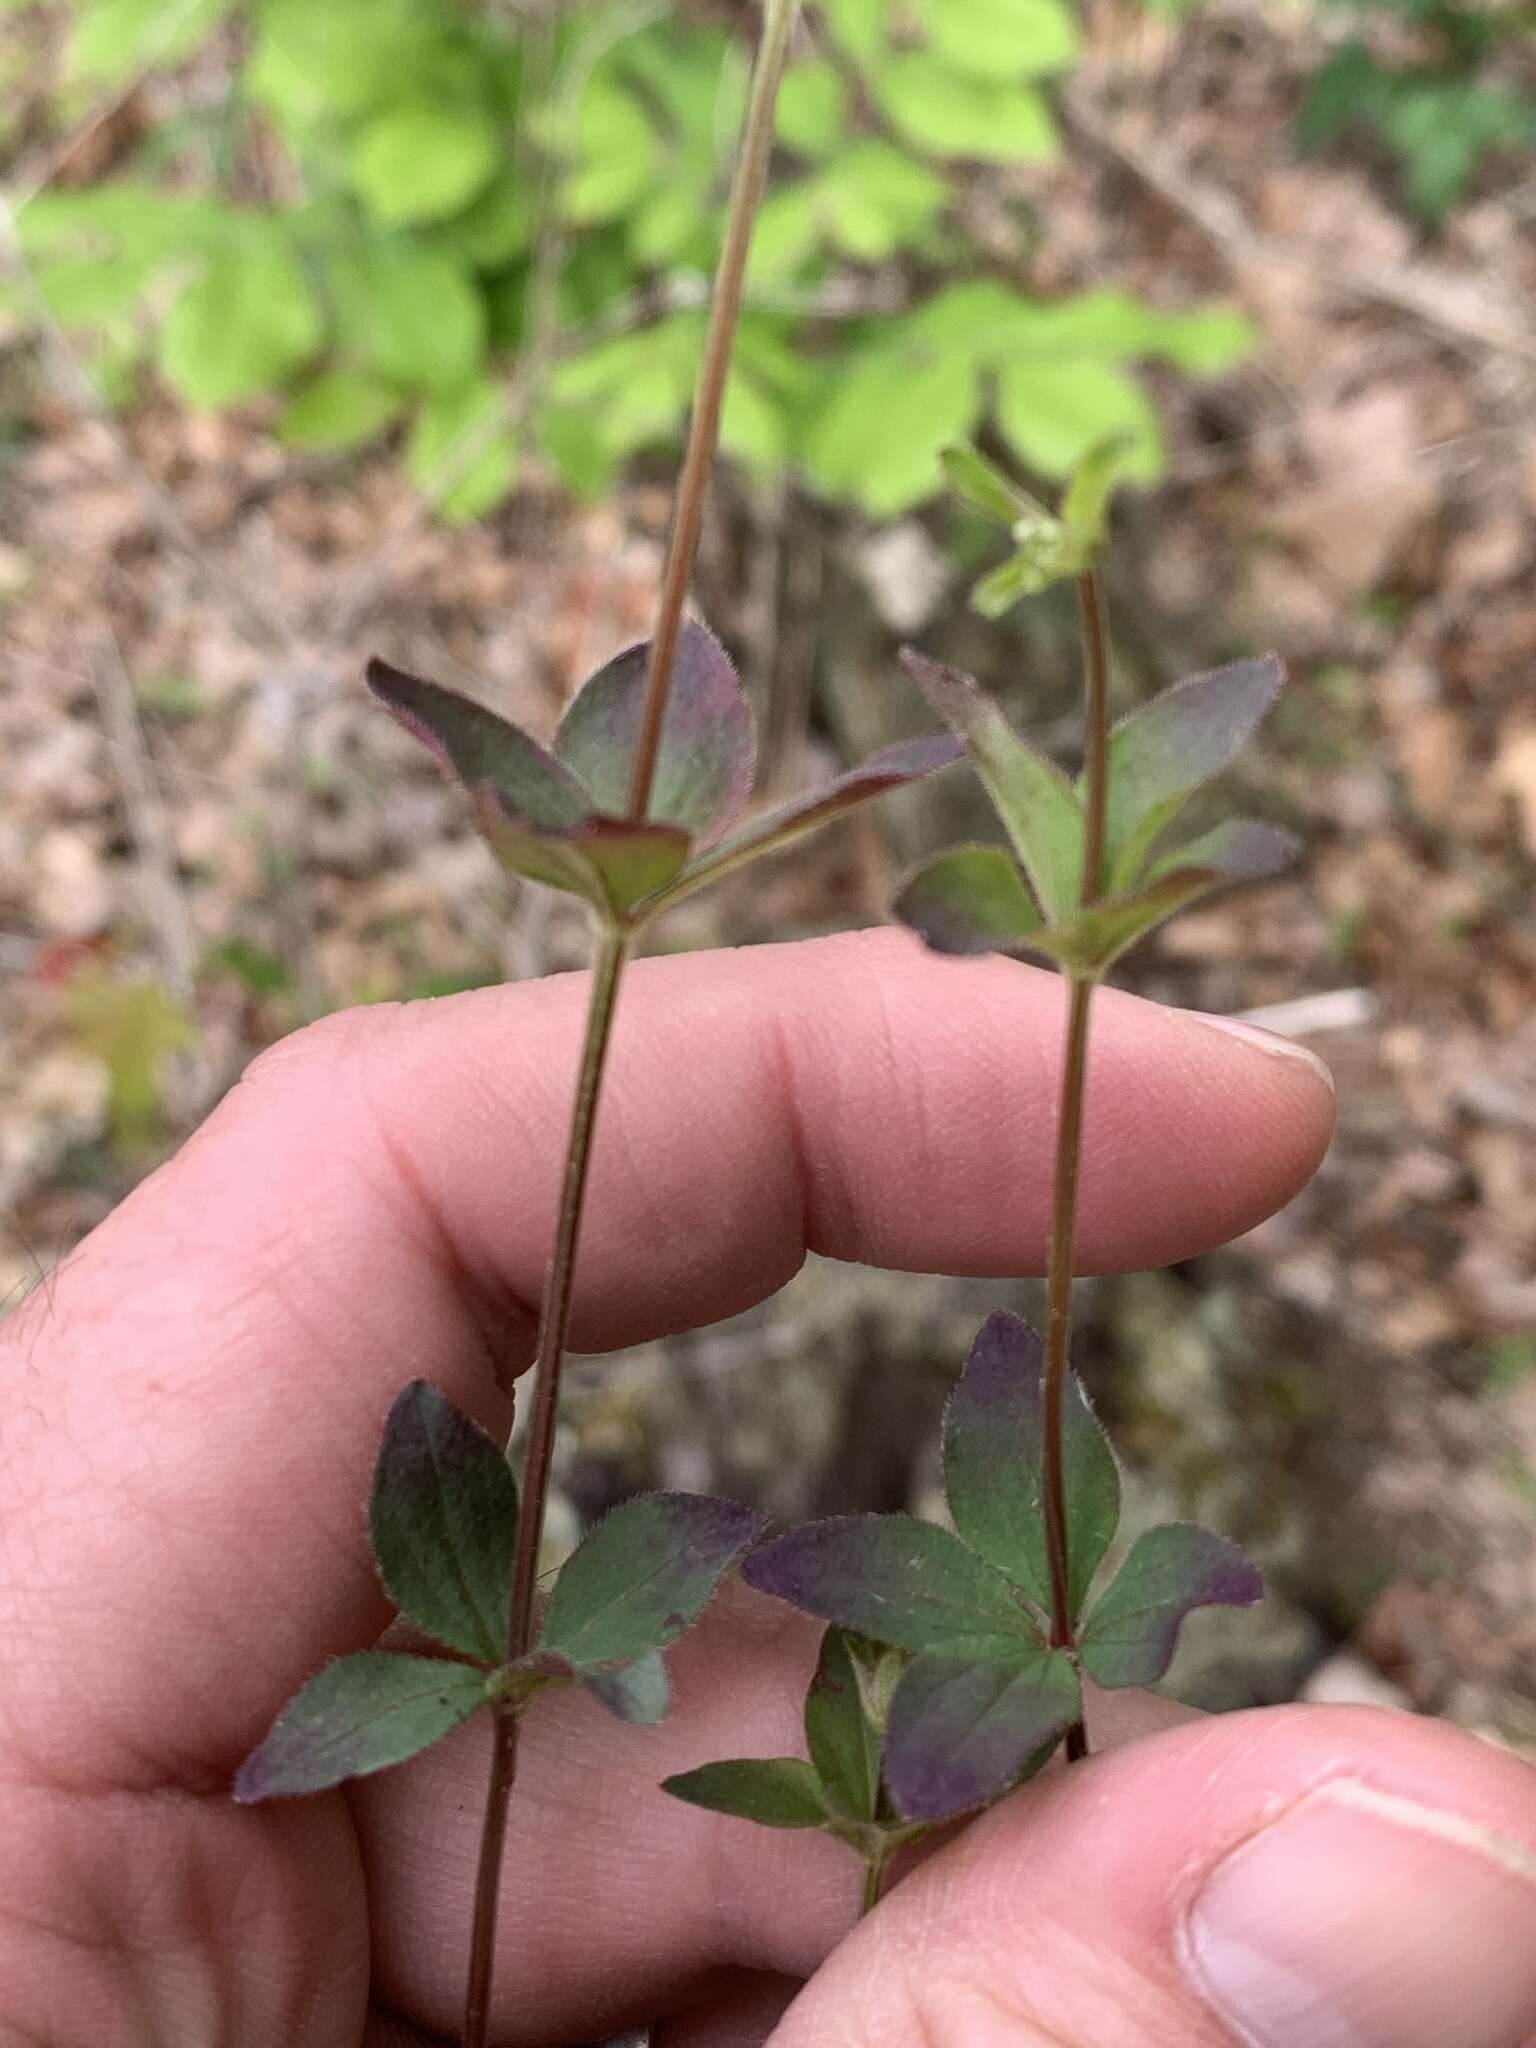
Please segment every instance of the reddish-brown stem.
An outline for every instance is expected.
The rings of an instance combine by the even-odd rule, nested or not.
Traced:
[[[649,650],[642,721],[632,767],[629,812],[637,820],[647,815],[685,600],[698,544],[738,317],[753,227],[773,145],[776,98],[789,47],[798,0],[769,0],[731,198],[727,229],[716,277],[700,376],[664,565],[657,622]]]
[[[1058,1106],[1051,1230],[1047,1268],[1047,1324],[1043,1395],[1043,1504],[1051,1587],[1051,1631],[1053,1644],[1070,1649],[1075,1646],[1063,1462],[1063,1403],[1070,1342],[1073,1279],[1076,1259],[1078,1192],[1086,1095],[1086,1070],[1093,977],[1071,974],[1068,978],[1068,1014]],[[1096,573],[1089,569],[1079,580],[1086,666],[1085,691],[1084,860],[1079,899],[1085,908],[1097,900],[1101,887],[1107,811],[1108,647],[1102,594]],[[1080,1720],[1066,1734],[1066,1755],[1076,1761],[1087,1753],[1086,1732]]]
[[[486,2048],[495,1954],[495,1934],[510,1793],[515,1776],[519,1717],[511,1711],[497,1711],[493,1716],[493,1752],[482,1831],[474,1904],[469,1970],[462,2030],[462,2048]]]

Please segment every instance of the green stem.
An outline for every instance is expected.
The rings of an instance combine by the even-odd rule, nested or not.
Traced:
[[[868,1915],[880,1901],[889,1860],[888,1855],[883,1854],[870,1859],[867,1864],[860,1911],[860,1918]]]
[[[1076,1258],[1079,1183],[1086,1096],[1087,1049],[1094,978],[1069,975],[1068,1015],[1058,1107],[1051,1228],[1047,1267],[1047,1324],[1042,1416],[1044,1445],[1043,1503],[1051,1586],[1051,1634],[1057,1647],[1075,1648],[1070,1582],[1063,1447],[1063,1405],[1070,1344],[1073,1281]],[[1085,909],[1097,900],[1101,886],[1107,805],[1108,697],[1108,641],[1102,592],[1096,572],[1089,570],[1079,580],[1085,651],[1085,829],[1080,901]],[[1080,1720],[1066,1734],[1066,1752],[1070,1762],[1087,1754],[1086,1732]]]
[[[700,376],[664,567],[658,617],[647,664],[644,709],[633,762],[629,815],[639,821],[647,815],[687,590],[697,549],[738,318],[752,232],[773,146],[776,97],[788,54],[798,0],[768,0],[731,200],[727,228],[716,278]]]

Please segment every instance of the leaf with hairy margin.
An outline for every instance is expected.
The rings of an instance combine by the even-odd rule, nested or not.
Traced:
[[[688,1804],[778,1829],[811,1829],[825,1827],[828,1817],[816,1771],[811,1764],[796,1758],[734,1759],[711,1763],[664,1779],[660,1789]]]
[[[1017,1779],[1031,1759],[1079,1718],[1082,1703],[1076,1674],[1065,1652],[1038,1646],[1005,1663],[965,1662],[929,1656],[915,1657],[904,1669],[893,1694],[885,1750],[885,1777],[897,1809],[909,1820],[936,1821],[979,1807]]]
[[[1027,1593],[1044,1616],[1051,1610],[1051,1584],[1044,1509],[1044,1351],[1040,1337],[1021,1317],[997,1310],[984,1322],[944,1412],[943,1453],[946,1496],[958,1533],[987,1561]],[[1119,1525],[1120,1478],[1113,1454],[1076,1375],[1068,1372],[1063,1392],[1062,1447],[1071,1610],[1074,1620]]]
[[[817,1668],[805,1702],[804,1723],[809,1753],[824,1789],[837,1806],[857,1820],[875,1820],[880,1784],[881,1729],[872,1721],[868,1693],[882,1654],[877,1647],[836,1627],[829,1627],[823,1636]]]
[[[935,951],[956,956],[1027,950],[1042,922],[1014,856],[999,846],[963,845],[946,850],[917,867],[904,882],[892,906],[895,917],[915,931]]]
[[[966,674],[905,648],[900,658],[936,713],[964,740],[1002,823],[1024,867],[1048,921],[1064,918],[1078,900],[1082,858],[1083,818],[1080,798],[1064,775],[1017,734],[993,699]]]
[[[370,1538],[384,1589],[401,1613],[436,1640],[494,1666],[505,1658],[518,1513],[518,1489],[502,1450],[487,1433],[428,1381],[417,1379],[404,1387],[392,1406],[379,1449],[370,1505]]]
[[[374,659],[367,666],[368,686],[402,726],[424,745],[474,793],[485,783],[495,789],[507,813],[530,827],[559,830],[580,823],[594,811],[588,792],[570,770],[517,727],[469,697]]]
[[[232,1789],[238,1803],[311,1794],[403,1762],[431,1745],[489,1703],[485,1673],[456,1662],[370,1650],[335,1660],[309,1681],[281,1712],[264,1742],[241,1766]]]
[[[1008,1583],[952,1532],[906,1514],[866,1514],[809,1523],[767,1543],[747,1557],[742,1573],[750,1585],[837,1625],[898,1648],[953,1658],[1004,1660],[1040,1642],[1040,1631]]]
[[[699,621],[687,620],[681,628],[671,677],[647,816],[649,821],[680,826],[706,847],[730,825],[750,796],[755,769],[755,736],[749,707],[731,661],[715,636]],[[581,686],[564,714],[554,741],[554,754],[586,787],[598,812],[617,817],[627,816],[633,766],[643,719],[648,641],[616,655]]]
[[[1203,1605],[1251,1606],[1263,1598],[1263,1578],[1233,1542],[1194,1524],[1167,1524],[1145,1531],[1134,1543],[1119,1571],[1091,1609],[1078,1638],[1084,1670],[1100,1685],[1111,1688],[1147,1686],[1163,1678],[1172,1660],[1181,1623],[1190,1612]]]

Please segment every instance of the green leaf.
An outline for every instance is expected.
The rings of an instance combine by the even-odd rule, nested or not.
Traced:
[[[632,1725],[652,1726],[664,1719],[670,1705],[670,1687],[663,1657],[659,1650],[648,1652],[626,1664],[578,1671],[577,1678],[584,1689],[620,1719]]]
[[[1149,880],[1179,869],[1206,869],[1222,882],[1261,880],[1284,871],[1300,856],[1301,843],[1292,833],[1263,821],[1232,819],[1181,845],[1164,852],[1155,852],[1148,866]]]
[[[934,951],[958,956],[1025,949],[1042,921],[1014,857],[999,846],[965,845],[949,849],[918,867],[905,881],[893,904],[894,916],[917,932]]]
[[[1209,869],[1179,867],[1130,893],[1105,899],[1056,927],[1040,932],[1031,942],[1035,949],[1047,954],[1073,974],[1096,978],[1106,972],[1124,951],[1163,922],[1229,879]]]
[[[755,738],[744,692],[724,648],[701,621],[688,620],[681,629],[674,661],[648,813],[652,821],[683,827],[707,844],[728,826],[751,793],[755,764]],[[640,643],[615,656],[581,686],[564,714],[554,742],[554,754],[582,780],[598,810],[620,818],[627,813],[633,765],[643,719],[649,642]]]
[[[371,1542],[384,1588],[400,1611],[432,1638],[493,1666],[505,1659],[518,1515],[518,1490],[503,1452],[490,1436],[428,1381],[409,1382],[393,1404],[378,1454],[370,1510]]]
[[[1083,567],[1101,550],[1108,538],[1108,510],[1110,499],[1125,467],[1133,460],[1136,444],[1133,437],[1115,432],[1089,449],[1072,470],[1062,504],[1062,522]]]
[[[1011,530],[1017,521],[1025,516],[1050,521],[1048,511],[969,445],[959,444],[943,450],[942,462],[946,482],[960,495]]]
[[[518,728],[470,698],[396,668],[376,658],[368,662],[367,685],[403,727],[430,749],[442,765],[455,773],[472,793],[487,783],[496,789],[512,815],[535,827],[564,828],[584,822],[590,815],[592,803],[572,772]]]
[[[933,1656],[918,1656],[903,1669],[892,1698],[885,1757],[886,1776],[895,1805],[907,1819],[937,1821],[983,1805],[1017,1778],[1035,1754],[1079,1719],[1081,1707],[1077,1676],[1066,1653],[1037,1645],[1004,1662],[961,1662]]]
[[[303,386],[289,402],[278,422],[277,433],[288,446],[329,451],[347,450],[368,442],[389,425],[401,409],[399,393],[378,379],[359,372],[337,370],[321,374]]]
[[[838,150],[808,193],[815,215],[836,247],[860,262],[881,262],[903,249],[922,247],[952,196],[947,182],[938,172],[912,160],[890,144],[866,138]]]
[[[122,84],[142,69],[182,61],[207,40],[231,10],[235,0],[180,0],[180,4],[168,5],[166,0],[93,0],[91,5],[75,10],[76,20],[65,58],[65,77],[72,82],[100,87]]]
[[[933,735],[891,745],[827,785],[763,816],[691,864],[648,914],[653,914],[725,875],[760,859],[777,853],[867,801],[956,763],[963,749],[947,736]]]
[[[943,1441],[946,1494],[957,1531],[981,1556],[1027,1593],[1044,1616],[1051,1612],[1051,1585],[1044,1508],[1044,1359],[1040,1337],[1017,1316],[998,1310],[983,1324],[945,1411]],[[1120,1482],[1114,1457],[1078,1379],[1069,1371],[1063,1392],[1062,1449],[1071,1612],[1074,1620],[1119,1524]]]
[[[591,1531],[559,1571],[542,1624],[539,1646],[563,1654],[580,1672],[598,1666],[629,1663],[672,1642],[692,1625],[722,1578],[763,1527],[766,1517],[734,1503],[702,1496],[658,1493],[642,1496],[613,1510]]]
[[[1110,1688],[1151,1685],[1165,1675],[1174,1654],[1179,1629],[1187,1614],[1201,1605],[1251,1606],[1263,1597],[1263,1578],[1232,1542],[1193,1524],[1169,1524],[1146,1531],[1133,1545],[1120,1570],[1090,1612],[1079,1639],[1084,1668],[1097,1683]]]
[[[1284,683],[1284,669],[1276,655],[1266,655],[1187,678],[1119,721],[1109,739],[1106,855],[1111,871],[1121,872],[1124,851],[1133,843],[1144,850],[1193,791],[1228,767],[1266,715]]]
[[[604,914],[620,921],[676,878],[688,859],[691,841],[681,828],[592,817],[562,831],[534,828],[511,812],[499,790],[487,783],[477,794],[476,817],[480,831],[500,861],[509,869],[556,888],[581,895]]]
[[[1094,360],[1053,360],[1020,356],[1002,363],[998,376],[997,417],[1000,430],[1018,457],[1041,476],[1064,478],[1109,437],[1123,437],[1127,445],[1121,457],[1120,476],[1133,481],[1154,481],[1164,465],[1162,438],[1156,410],[1139,385],[1122,370]]]
[[[1059,152],[1059,137],[1046,100],[1034,88],[994,77],[979,77],[948,70],[920,51],[908,51],[891,58],[871,79],[871,90],[882,111],[903,137],[916,148],[941,156],[988,162],[1050,162]]]
[[[1083,823],[1080,798],[1060,771],[1016,734],[995,702],[968,675],[906,649],[900,658],[936,713],[964,740],[1001,821],[1016,850],[1048,920],[1061,919],[1077,904],[1081,872]]]
[[[851,498],[875,517],[891,517],[921,502],[939,487],[941,449],[971,429],[977,411],[978,387],[974,369],[962,356],[884,343],[852,361],[831,383],[825,403],[809,423],[801,455],[811,482],[827,496]],[[903,432],[893,433],[890,422],[899,417]]]
[[[951,1658],[1007,1660],[1040,1641],[1038,1628],[1005,1581],[950,1531],[903,1514],[849,1516],[807,1524],[760,1547],[742,1568],[748,1584],[839,1626],[901,1649]]]
[[[848,134],[847,92],[837,69],[825,59],[818,58],[794,64],[783,76],[776,108],[777,133],[780,142],[806,156],[819,157],[839,148]]]
[[[956,69],[988,80],[1040,78],[1069,69],[1077,56],[1079,37],[1074,15],[1062,0],[916,0],[915,11],[933,51]]]
[[[281,1713],[264,1742],[239,1768],[233,1794],[241,1804],[314,1793],[403,1762],[443,1737],[487,1703],[485,1674],[454,1662],[370,1651],[337,1659],[307,1683]]]
[[[607,73],[599,70],[590,77],[581,101],[574,140],[573,166],[561,192],[564,217],[575,225],[591,225],[621,217],[643,199],[657,181],[660,171],[658,140],[641,102]]]
[[[161,368],[179,396],[196,409],[213,410],[241,402],[271,389],[317,350],[324,336],[320,313],[291,250],[275,240],[215,258],[196,281],[184,290],[168,311],[158,336]]]
[[[809,1753],[823,1788],[838,1809],[857,1820],[873,1821],[877,1815],[881,1773],[881,1729],[872,1718],[870,1693],[882,1658],[878,1648],[833,1626],[823,1636],[817,1668],[805,1702],[804,1723]]]
[[[423,402],[407,444],[405,462],[407,474],[429,504],[450,524],[468,523],[495,509],[511,492],[517,477],[517,453],[513,436],[504,419],[504,393],[491,379],[480,379],[457,390],[438,392]]]
[[[712,1763],[663,1779],[661,1789],[688,1804],[784,1830],[824,1827],[827,1819],[815,1770],[808,1763],[791,1758],[730,1760]]]
[[[358,251],[337,251],[329,270],[339,329],[348,354],[363,365],[404,386],[436,392],[458,392],[473,383],[485,354],[486,317],[483,299],[461,265],[439,251],[395,235],[371,241]]]
[[[499,144],[495,123],[484,107],[406,102],[383,110],[363,127],[351,151],[350,174],[354,189],[380,227],[395,228],[444,219],[463,208],[487,185],[498,164]]]

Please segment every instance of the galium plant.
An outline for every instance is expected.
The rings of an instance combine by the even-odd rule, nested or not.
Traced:
[[[1118,450],[1093,449],[1051,516],[969,452],[950,458],[961,487],[1009,524],[1016,553],[983,587],[989,605],[1072,574],[1082,595],[1088,675],[1085,772],[1075,784],[1028,746],[974,681],[912,653],[907,668],[952,733],[900,744],[766,818],[742,822],[754,775],[752,720],[724,650],[684,611],[795,0],[768,0],[653,636],[600,668],[577,693],[549,748],[471,699],[376,660],[368,675],[377,697],[461,780],[485,838],[508,869],[579,897],[595,920],[596,952],[538,1339],[522,1486],[502,1447],[431,1384],[415,1380],[394,1401],[376,1462],[369,1528],[382,1587],[427,1648],[380,1647],[336,1660],[299,1691],[236,1778],[242,1801],[307,1794],[408,1759],[477,1714],[487,1721],[492,1752],[468,1958],[462,2041],[485,2048],[491,1998],[497,1902],[522,1717],[542,1696],[583,1692],[629,1723],[655,1723],[669,1705],[664,1651],[696,1620],[724,1575],[741,1560],[749,1582],[830,1622],[805,1712],[808,1758],[726,1761],[668,1782],[675,1795],[772,1825],[826,1828],[866,1864],[865,1905],[876,1901],[892,1859],[937,1823],[982,1807],[1064,1746],[1083,1754],[1081,1680],[1140,1685],[1165,1671],[1181,1618],[1193,1605],[1256,1599],[1257,1575],[1223,1539],[1182,1525],[1147,1532],[1096,1596],[1095,1577],[1117,1530],[1119,1485],[1113,1458],[1067,1362],[1091,994],[1120,951],[1174,910],[1225,880],[1271,868],[1286,849],[1269,827],[1231,826],[1190,839],[1179,830],[1186,797],[1228,762],[1280,686],[1277,663],[1247,663],[1179,686],[1110,732],[1108,648],[1097,569]],[[765,1518],[730,1501],[664,1492],[623,1503],[585,1537],[538,1602],[539,1558],[588,1175],[609,1043],[629,955],[651,921],[686,895],[879,794],[954,762],[969,753],[998,811],[1010,848],[958,847],[923,866],[902,891],[897,913],[940,951],[1042,952],[1062,966],[1069,999],[1044,1343],[1012,1316],[992,1316],[979,1336],[945,1419],[945,1469],[954,1533],[905,1516],[847,1518],[785,1533],[755,1551]]]
[[[940,953],[1043,955],[1061,968],[1068,1002],[1059,1098],[1044,1340],[1013,1314],[994,1312],[980,1331],[944,1415],[944,1486],[953,1530],[906,1515],[854,1515],[805,1525],[751,1552],[743,1569],[750,1584],[826,1621],[861,1662],[843,1712],[859,1716],[875,1785],[855,1806],[846,1773],[811,1720],[826,1713],[824,1668],[806,1705],[810,1765],[779,1759],[713,1764],[668,1780],[665,1789],[688,1801],[773,1826],[820,1827],[850,1845],[866,1862],[865,1906],[874,1903],[891,1856],[935,1824],[981,1809],[1035,1773],[1063,1746],[1070,1761],[1086,1754],[1082,1679],[1110,1688],[1153,1684],[1167,1673],[1184,1616],[1204,1604],[1249,1605],[1263,1593],[1258,1573],[1228,1540],[1191,1524],[1166,1524],[1141,1533],[1106,1584],[1099,1578],[1120,1524],[1120,1483],[1113,1452],[1068,1359],[1091,1003],[1094,991],[1120,953],[1180,908],[1226,883],[1276,872],[1295,852],[1291,836],[1270,825],[1238,820],[1192,834],[1181,822],[1193,794],[1230,763],[1278,694],[1284,674],[1274,657],[1239,663],[1180,683],[1111,728],[1108,716],[1109,653],[1099,564],[1119,449],[1109,442],[1086,455],[1053,515],[970,449],[950,450],[945,467],[958,489],[1009,527],[1013,554],[979,583],[973,599],[989,615],[1068,576],[1079,588],[1086,670],[1084,770],[1075,782],[1027,744],[973,679],[909,651],[903,660],[935,709],[964,741],[1009,843],[955,847],[925,862],[900,889],[895,914]]]

